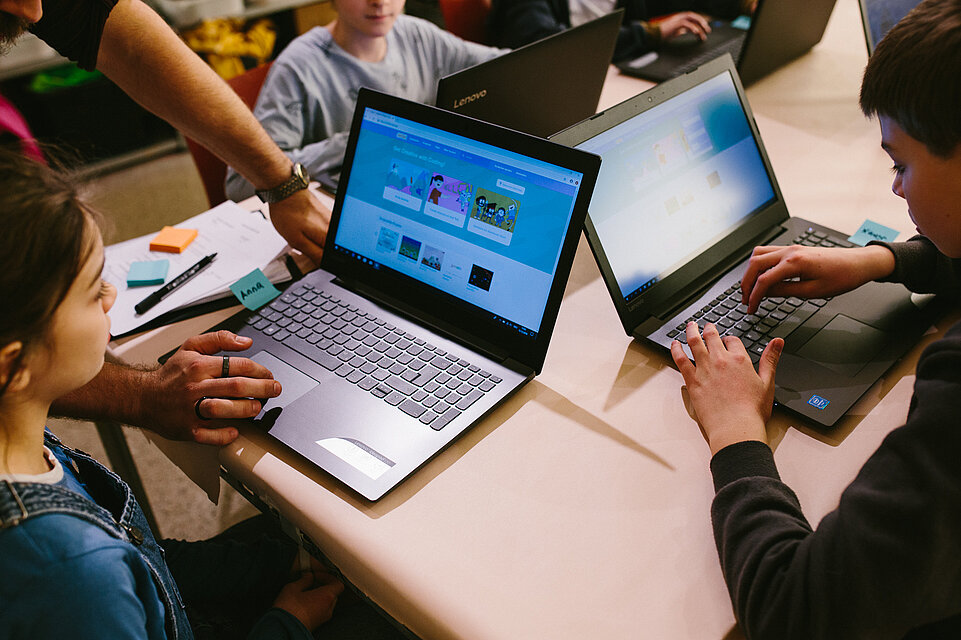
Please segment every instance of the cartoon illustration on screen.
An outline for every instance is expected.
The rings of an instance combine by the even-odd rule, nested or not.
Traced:
[[[461,180],[455,176],[439,173],[432,173],[429,179],[429,185],[427,189],[423,212],[429,216],[458,227],[463,227],[466,219],[465,194],[468,204],[470,196],[473,192],[473,186]]]

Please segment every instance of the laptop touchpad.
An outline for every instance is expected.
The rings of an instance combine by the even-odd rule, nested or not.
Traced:
[[[283,409],[320,384],[318,381],[266,351],[261,351],[254,355],[250,359],[266,367],[282,385],[282,392],[280,396],[269,399],[255,420],[260,421],[267,412],[277,408]],[[279,415],[279,410],[273,412]]]
[[[843,376],[854,377],[884,346],[887,334],[859,321],[839,313],[795,353],[798,355],[815,362]]]

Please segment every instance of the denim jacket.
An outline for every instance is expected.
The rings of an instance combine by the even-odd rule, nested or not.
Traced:
[[[0,576],[0,637],[129,637],[192,640],[193,635],[178,589],[165,561],[163,549],[157,544],[141,509],[127,485],[120,478],[83,452],[68,449],[49,431],[45,433],[45,446],[65,452],[96,504],[67,489],[51,484],[0,481]]]

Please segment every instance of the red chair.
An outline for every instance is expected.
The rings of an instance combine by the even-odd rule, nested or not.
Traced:
[[[439,0],[440,8],[447,30],[463,39],[482,44],[487,44],[486,31],[486,21],[490,8],[490,0]]]
[[[185,139],[199,173],[208,198],[209,204],[212,207],[226,200],[224,185],[227,168],[225,163],[218,157],[206,148],[190,138]],[[268,62],[231,79],[226,82],[239,96],[252,111],[269,69],[272,62]]]

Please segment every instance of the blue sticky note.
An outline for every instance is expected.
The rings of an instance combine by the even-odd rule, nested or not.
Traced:
[[[731,22],[732,27],[746,31],[750,29],[751,22],[751,18],[746,15],[741,15]]]
[[[897,230],[889,228],[885,226],[870,220],[865,220],[856,233],[847,239],[851,242],[864,247],[869,241],[879,241],[890,242],[895,240],[899,233]]]
[[[127,278],[127,283],[128,287],[135,287],[164,284],[169,268],[169,260],[163,259],[154,261],[138,261],[132,263],[128,271]]]
[[[257,310],[281,294],[258,267],[230,286],[230,289],[241,303],[250,310]]]

